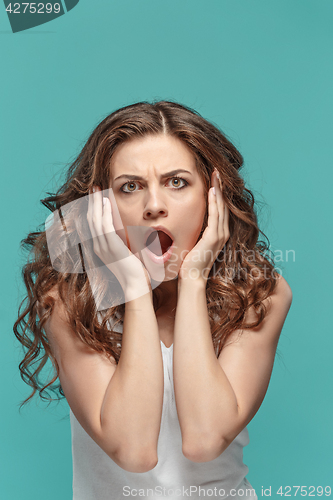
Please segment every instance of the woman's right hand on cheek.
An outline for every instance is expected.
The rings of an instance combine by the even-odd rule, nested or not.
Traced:
[[[138,258],[132,253],[115,231],[112,212],[112,207],[109,198],[103,197],[101,189],[95,186],[94,191],[90,191],[87,219],[93,240],[93,248],[94,252],[110,270],[116,277],[123,289],[127,301],[131,300],[147,293],[151,293],[151,283],[149,273]]]

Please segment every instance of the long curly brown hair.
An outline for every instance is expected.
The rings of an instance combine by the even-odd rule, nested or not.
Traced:
[[[75,200],[88,195],[91,187],[96,184],[103,190],[110,187],[110,159],[119,145],[130,139],[155,134],[166,133],[178,138],[190,148],[196,160],[196,165],[205,187],[206,213],[200,236],[207,225],[208,215],[207,200],[211,177],[214,167],[218,170],[222,179],[223,197],[229,209],[230,238],[220,252],[210,272],[206,288],[207,304],[214,348],[217,356],[234,330],[258,327],[268,312],[263,301],[273,293],[278,276],[267,243],[258,240],[259,234],[268,239],[258,226],[253,194],[245,186],[239,172],[243,164],[242,155],[218,128],[203,118],[196,111],[175,102],[160,101],[151,103],[141,102],[121,108],[107,116],[94,130],[76,159],[69,167],[65,182],[55,194],[41,200],[42,204],[53,213]],[[56,269],[51,260],[47,244],[46,229],[42,224],[42,230],[30,233],[21,243],[22,248],[29,251],[29,258],[22,271],[27,294],[19,306],[18,318],[13,327],[14,332],[24,349],[24,358],[19,365],[21,377],[33,390],[29,397],[21,403],[20,408],[32,398],[37,391],[42,400],[53,401],[48,390],[57,395],[58,400],[63,398],[64,394],[60,384],[55,384],[59,374],[58,364],[50,349],[50,344],[43,328],[52,312],[55,300],[49,293],[55,286],[67,312],[71,327],[79,338],[90,347],[113,358],[118,363],[121,351],[122,332],[115,327],[122,324],[125,311],[124,303],[106,309],[101,320],[84,266],[79,245],[71,255],[72,266],[77,272]],[[40,380],[42,370],[49,358],[54,368],[52,380],[45,384]],[[258,319],[250,324],[245,322],[245,314],[252,305]],[[153,291],[153,300],[155,312],[160,305],[160,292],[157,286]],[[100,296],[106,292],[101,284]],[[67,235],[73,230],[66,227]]]

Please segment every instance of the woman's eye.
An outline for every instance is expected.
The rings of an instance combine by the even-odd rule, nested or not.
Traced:
[[[179,188],[179,189],[186,186],[187,185],[187,181],[185,179],[178,177],[174,177],[170,180],[172,181],[176,181],[176,184],[173,185],[173,187]],[[182,186],[180,181],[184,182]]]
[[[134,186],[134,189],[136,184],[136,183],[132,181],[130,181],[126,182],[122,187],[121,185],[121,191],[125,193],[129,193],[134,191],[136,190],[131,188]],[[129,190],[125,191],[127,190],[124,191],[124,188],[125,186],[129,186],[130,187]]]

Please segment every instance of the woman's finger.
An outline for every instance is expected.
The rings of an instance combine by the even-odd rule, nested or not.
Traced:
[[[89,215],[88,217],[88,221],[92,236],[93,240],[93,248],[95,253],[100,257],[101,253],[107,251],[107,244],[103,230],[102,223],[102,216],[103,212],[102,205],[102,194],[98,187],[94,187],[92,192],[89,198],[89,206],[88,211]]]
[[[88,204],[87,219],[92,238],[95,238],[96,236],[95,230],[92,219],[94,200],[93,196],[92,192],[93,194],[92,188],[89,192],[88,200]]]
[[[225,243],[227,242],[230,236],[229,221],[229,209],[225,203],[225,208],[224,223],[223,221],[224,227],[224,233]]]
[[[207,226],[203,234],[209,237],[213,243],[217,240],[218,223],[218,217],[219,217],[217,204],[216,201],[216,196],[213,192],[213,187],[209,188],[208,197],[208,217]],[[216,193],[216,187],[214,192]]]
[[[211,183],[214,188],[215,192],[214,201],[215,201],[214,205],[216,210],[216,222],[214,226],[214,231],[215,229],[216,233],[215,239],[217,240],[219,239],[219,235],[220,213],[220,202],[219,195],[220,197],[218,181],[216,174],[217,174],[216,168],[213,172],[212,176]]]
[[[102,202],[102,194],[99,188],[95,186],[95,190],[93,194],[93,204],[92,221],[94,226],[95,232],[97,237],[104,237],[104,235],[102,225],[102,217],[103,213]]]
[[[215,184],[217,204],[219,216],[218,225],[218,240],[222,240],[224,236],[224,224],[225,210],[225,206],[222,194],[222,184],[220,179],[218,176],[218,172],[216,171],[215,177],[216,181]]]
[[[108,197],[103,197],[103,202],[102,227],[104,236],[109,249],[112,249],[114,253],[116,253],[123,249],[123,243],[120,239],[118,235],[116,234],[114,225],[111,202]]]

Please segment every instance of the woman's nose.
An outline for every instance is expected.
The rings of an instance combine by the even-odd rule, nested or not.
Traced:
[[[144,210],[144,218],[154,218],[160,216],[167,216],[168,212],[165,202],[159,192],[154,190],[154,191],[147,194],[148,198]]]

